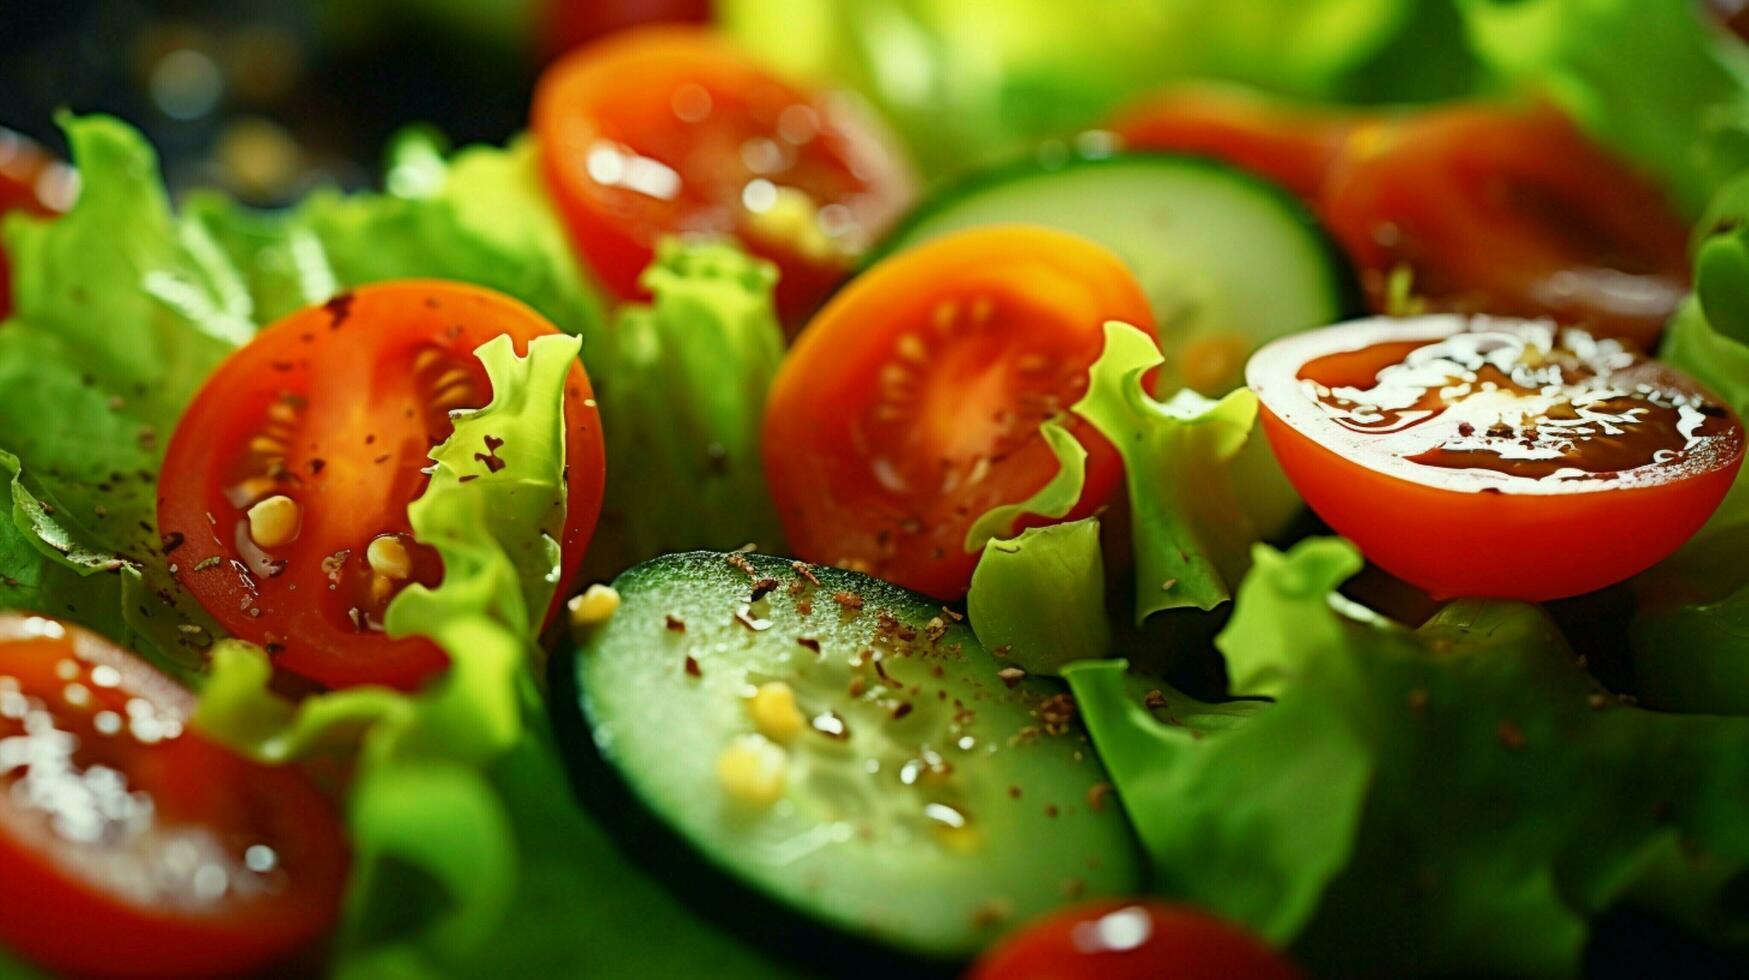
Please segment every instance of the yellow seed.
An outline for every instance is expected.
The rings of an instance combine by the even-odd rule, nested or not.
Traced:
[[[908,333],[900,336],[896,344],[896,351],[901,358],[915,363],[926,362],[928,354],[926,346],[916,334]]]
[[[294,424],[297,419],[296,411],[293,406],[283,401],[278,401],[271,405],[267,412],[268,418],[274,422],[286,425]]]
[[[265,456],[283,456],[287,447],[283,441],[268,435],[259,435],[252,438],[248,444],[249,451]]]
[[[747,710],[758,732],[775,742],[787,743],[803,730],[807,722],[797,706],[794,691],[788,684],[781,681],[771,681],[760,685],[747,701]]]
[[[787,779],[788,759],[786,750],[759,734],[748,734],[736,737],[720,754],[716,763],[716,774],[725,791],[736,800],[756,806],[769,806],[784,795]]]
[[[460,368],[453,368],[438,377],[433,386],[439,390],[467,383],[470,379],[466,371]]]
[[[608,584],[592,584],[583,594],[571,599],[567,606],[573,628],[589,627],[604,623],[616,613],[620,605],[620,594]]]
[[[428,347],[420,350],[415,356],[413,363],[415,372],[424,373],[437,365],[442,356],[437,349]]]
[[[950,300],[937,305],[932,312],[932,322],[937,329],[944,331],[951,327],[958,315],[958,304]]]
[[[259,547],[266,549],[278,548],[289,543],[297,537],[300,523],[300,511],[296,502],[282,493],[264,499],[253,505],[247,512],[251,539]]]
[[[412,558],[405,545],[397,535],[385,534],[374,538],[367,547],[366,554],[367,562],[374,572],[386,579],[393,580],[403,580],[409,578],[412,572]]]

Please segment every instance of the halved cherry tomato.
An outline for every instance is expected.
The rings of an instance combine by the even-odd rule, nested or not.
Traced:
[[[549,56],[556,56],[583,44],[622,30],[654,23],[705,23],[711,18],[711,0],[545,0],[540,20],[539,43]]]
[[[139,659],[89,631],[26,614],[0,612],[0,945],[53,971],[85,976],[187,977],[244,974],[295,953],[320,939],[335,921],[349,865],[343,829],[332,804],[297,770],[258,765],[187,729],[194,698]]]
[[[855,280],[814,319],[782,365],[771,389],[763,429],[764,467],[790,544],[803,559],[862,570],[946,600],[964,595],[978,557],[963,548],[969,526],[994,506],[1020,501],[1045,486],[1059,466],[1039,431],[1040,422],[1062,413],[1086,391],[1088,369],[1102,351],[1104,322],[1121,319],[1154,334],[1148,299],[1121,260],[1088,240],[1042,228],[998,226],[952,234],[889,258]],[[1085,489],[1066,521],[1086,516],[1107,501],[1122,473],[1114,448],[1077,418],[1068,427],[1088,451]]]
[[[1376,310],[1386,311],[1394,271],[1408,270],[1412,292],[1432,310],[1550,318],[1606,336],[1628,338],[1649,351],[1689,285],[1688,229],[1655,186],[1594,144],[1554,109],[1475,106],[1441,109],[1370,127],[1352,136],[1327,182],[1320,209],[1328,226],[1356,264]]]
[[[914,185],[908,169],[870,119],[841,97],[802,91],[776,78],[706,29],[670,25],[622,32],[575,51],[546,70],[534,97],[533,116],[547,180],[577,247],[605,284],[622,297],[641,296],[638,279],[664,235],[730,235],[779,266],[778,307],[786,323],[797,324],[848,274],[856,259],[909,203]]]
[[[175,431],[164,466],[158,514],[169,560],[181,583],[232,634],[263,644],[280,668],[335,688],[369,682],[410,689],[448,662],[434,644],[422,638],[388,639],[381,630],[388,602],[410,581],[435,584],[443,574],[437,554],[412,540],[407,505],[424,491],[429,450],[451,434],[450,411],[486,405],[493,392],[474,350],[497,335],[509,335],[522,355],[531,339],[557,331],[534,311],[498,293],[452,282],[406,281],[371,285],[279,321],[229,358],[207,382]],[[580,364],[573,369],[565,406],[568,490],[559,597],[580,563],[600,509],[604,470],[601,431],[588,380]],[[487,443],[478,455],[490,467],[498,448]]]
[[[1296,980],[1302,975],[1296,968],[1256,938],[1236,926],[1194,908],[1148,900],[1122,901],[1103,900],[1062,911],[1032,924],[992,948],[971,971],[967,980]]]
[[[1315,512],[1383,569],[1440,597],[1481,596],[1539,601],[1588,592],[1628,578],[1667,556],[1697,531],[1722,501],[1743,461],[1744,429],[1728,407],[1696,382],[1621,343],[1540,322],[1447,316],[1359,321],[1278,340],[1252,356],[1246,378],[1262,401],[1264,430],[1284,471]]]
[[[60,213],[70,206],[77,187],[77,182],[73,171],[29,139],[0,126],[0,217],[13,210],[43,216]],[[11,311],[11,289],[9,271],[3,249],[0,247],[0,319],[4,319]]]
[[[1137,103],[1119,112],[1109,126],[1129,149],[1172,151],[1213,157],[1272,180],[1315,206],[1328,175],[1350,134],[1365,121],[1357,112],[1296,105],[1234,86],[1200,83],[1176,87]]]

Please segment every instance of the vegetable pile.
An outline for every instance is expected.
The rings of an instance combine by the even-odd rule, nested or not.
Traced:
[[[1017,4],[720,0],[716,25],[613,33],[556,61],[534,97],[529,134],[456,151],[419,128],[395,139],[380,192],[323,191],[271,214],[198,190],[172,205],[149,144],[117,118],[64,115],[78,196],[5,208],[0,315],[0,973],[444,975],[980,976],[1192,976],[1611,975],[1596,921],[1661,921],[1687,953],[1735,968],[1749,925],[1749,494],[1741,474],[1749,379],[1749,46],[1694,4],[1606,0]]]

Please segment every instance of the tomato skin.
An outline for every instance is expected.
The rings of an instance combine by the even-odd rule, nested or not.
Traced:
[[[69,204],[76,184],[72,170],[26,137],[0,126],[0,218],[12,210],[44,217],[62,213]],[[8,264],[0,241],[0,321],[11,312],[11,287]]]
[[[1559,497],[1496,495],[1438,490],[1374,472],[1326,449],[1265,408],[1260,414],[1266,435],[1281,467],[1309,506],[1337,533],[1356,542],[1371,562],[1441,599],[1474,596],[1543,601],[1585,593],[1628,578],[1662,560],[1698,531],[1723,499],[1735,477],[1736,468],[1717,470],[1674,484]],[[1527,560],[1502,559],[1503,542],[1565,542],[1559,555]],[[1597,540],[1599,529],[1611,529],[1606,547]]]
[[[405,506],[424,492],[429,449],[449,435],[448,410],[483,406],[490,398],[489,380],[473,351],[492,337],[509,334],[519,355],[535,337],[558,333],[540,314],[496,292],[458,283],[413,280],[373,284],[290,316],[266,329],[221,365],[186,412],[170,442],[161,482],[159,524],[176,577],[230,633],[265,646],[278,667],[327,687],[378,684],[410,690],[446,666],[448,658],[425,637],[389,638],[354,612],[386,605],[386,597],[358,592],[377,585],[367,561],[369,542],[384,533],[403,536],[414,559],[410,580],[432,585],[441,579],[441,561],[411,537]],[[547,617],[555,613],[579,567],[599,512],[605,471],[600,426],[587,377],[580,362],[572,369],[565,409],[568,485],[560,583]],[[300,525],[295,540],[278,548],[256,548],[246,513],[252,503],[272,494],[290,495],[299,505]],[[263,464],[255,445],[267,437],[275,463]]]
[[[1179,86],[1125,108],[1108,125],[1130,149],[1178,152],[1212,157],[1271,180],[1314,206],[1351,133],[1366,120],[1359,113],[1295,106],[1236,87],[1205,83]]]
[[[806,560],[860,569],[941,599],[963,596],[979,556],[962,547],[969,525],[994,506],[1022,500],[1048,483],[1058,466],[1037,425],[1067,408],[1086,390],[1087,370],[1103,350],[1103,323],[1121,319],[1155,335],[1149,302],[1122,261],[1090,241],[1054,230],[999,225],[948,235],[885,259],[842,290],[810,324],[781,366],[768,399],[762,437],[765,472],[791,547]],[[1110,499],[1123,473],[1117,452],[1088,424],[1070,416],[1066,426],[1088,451],[1084,493],[1065,521],[1088,516]]]
[[[1632,455],[1648,436],[1625,422],[1621,431],[1587,429],[1574,454],[1551,466],[1598,460],[1589,474],[1501,478],[1532,457],[1473,456],[1454,464],[1465,453],[1446,450],[1452,432],[1470,440],[1490,423],[1452,412],[1459,399],[1415,420],[1430,404],[1418,400],[1394,420],[1381,415],[1375,432],[1356,435],[1309,395],[1307,385],[1366,390],[1379,364],[1396,364],[1411,349],[1473,331],[1489,336],[1538,325],[1498,320],[1440,316],[1404,320],[1359,321],[1279,340],[1255,354],[1246,372],[1250,386],[1260,397],[1262,427],[1279,464],[1306,502],[1332,529],[1357,544],[1370,562],[1440,599],[1464,596],[1543,601],[1586,593],[1627,579],[1671,554],[1703,525],[1721,503],[1743,463],[1743,427],[1724,404],[1698,384],[1666,366],[1643,360],[1621,369],[1620,389],[1640,383],[1690,398],[1708,421],[1694,430],[1706,438],[1675,456]],[[1529,442],[1508,431],[1499,438],[1526,449],[1559,443],[1561,436],[1535,432],[1574,415],[1509,401],[1492,418],[1524,418]],[[1321,377],[1311,369],[1318,364],[1349,364]],[[1626,451],[1636,463],[1600,462]],[[1389,351],[1386,361],[1367,361],[1369,351]],[[1479,399],[1494,399],[1485,379]],[[1603,399],[1589,405],[1610,412]]]
[[[40,698],[58,730],[76,737],[69,778],[82,778],[98,763],[120,774],[128,791],[149,795],[153,804],[147,826],[105,830],[126,836],[123,842],[78,840],[54,829],[44,812],[18,801],[31,796],[9,792],[24,779],[13,770],[0,783],[0,837],[0,946],[56,972],[87,976],[235,976],[281,961],[320,940],[337,918],[348,862],[343,829],[333,806],[297,769],[253,763],[185,728],[194,699],[143,662],[87,631],[18,613],[0,613],[0,677],[8,678],[18,697]],[[181,907],[190,895],[172,886],[140,896],[102,876],[146,871],[166,845],[162,834],[206,833],[225,853],[233,888],[204,909]],[[124,705],[136,702],[153,706],[147,717],[182,729],[149,742],[127,729],[104,735],[95,725],[100,710],[125,718]],[[249,873],[236,864],[255,843],[271,848],[280,880],[268,890],[244,893]],[[16,737],[25,730],[20,723],[0,716],[0,735]],[[80,684],[83,704],[73,705],[64,691]],[[87,815],[85,808],[54,812]]]
[[[1244,930],[1190,906],[1147,900],[1125,901],[1102,900],[1073,907],[1035,922],[997,944],[971,969],[967,980],[1298,980],[1302,975],[1295,967]]]
[[[605,286],[622,298],[646,298],[639,281],[659,239],[667,235],[730,236],[780,268],[776,305],[785,324],[797,325],[849,274],[857,256],[909,206],[915,184],[909,169],[871,117],[843,98],[802,91],[775,77],[706,29],[666,24],[621,32],[574,51],[547,69],[537,88],[531,113],[547,183],[578,250]],[[758,212],[746,203],[781,188],[800,193],[807,203],[780,206],[764,199]],[[823,232],[829,212],[848,230],[835,239]]]
[[[1584,326],[1596,335],[1629,339],[1649,351],[1688,288],[1688,229],[1655,186],[1601,149],[1554,109],[1472,105],[1431,111],[1359,130],[1350,138],[1322,193],[1320,210],[1329,229],[1355,262],[1375,311],[1389,312],[1390,275],[1401,266],[1410,269],[1412,292],[1430,310],[1548,318]]]

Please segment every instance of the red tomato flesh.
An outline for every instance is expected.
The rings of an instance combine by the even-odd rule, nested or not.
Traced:
[[[77,189],[77,181],[73,171],[29,139],[0,126],[0,219],[9,212],[16,211],[42,216],[49,216],[63,212],[70,206]],[[12,303],[9,268],[2,247],[0,247],[0,321],[10,314]]]
[[[509,335],[522,355],[531,339],[558,332],[537,313],[499,293],[451,282],[405,281],[368,286],[276,322],[228,359],[204,385],[170,442],[161,482],[159,524],[177,578],[230,633],[265,646],[278,667],[331,688],[371,683],[407,689],[445,667],[447,660],[431,641],[416,637],[390,639],[381,630],[388,603],[411,581],[434,586],[443,574],[437,553],[413,541],[406,507],[426,488],[429,451],[454,431],[449,412],[486,405],[493,392],[474,350],[495,336]],[[573,369],[565,406],[568,490],[558,605],[583,556],[600,508],[604,471],[601,432],[589,382],[580,363]],[[259,507],[272,498],[290,499],[288,540],[264,533]],[[388,552],[407,558],[404,568],[371,560],[372,542],[389,538]],[[491,459],[497,448],[484,444],[479,455]]]
[[[1239,928],[1189,906],[1150,901],[1101,901],[1066,910],[1034,923],[998,944],[972,969],[967,980],[1298,980],[1300,971],[1260,941]]]
[[[1440,597],[1481,596],[1539,601],[1589,592],[1628,578],[1670,554],[1698,530],[1720,503],[1742,465],[1743,428],[1726,405],[1691,379],[1621,343],[1541,322],[1434,315],[1408,320],[1371,319],[1286,338],[1265,347],[1248,363],[1247,380],[1262,401],[1264,429],[1283,469],[1315,512],[1383,569]]]
[[[0,612],[0,946],[56,972],[93,976],[204,976],[244,974],[294,954],[322,938],[335,921],[349,865],[342,827],[333,807],[298,770],[257,765],[187,729],[194,698],[139,659],[87,630],[24,614]]]
[[[730,236],[780,268],[776,302],[786,324],[800,323],[847,274],[857,259],[910,203],[913,185],[910,171],[872,121],[843,97],[803,91],[771,75],[707,29],[672,25],[624,31],[575,51],[546,70],[535,93],[532,116],[549,187],[579,250],[601,280],[622,298],[642,297],[639,280],[659,239],[667,235]]]
[[[1021,501],[1045,485],[1059,468],[1038,424],[1063,412],[1086,391],[1088,369],[1103,350],[1103,323],[1119,319],[1155,333],[1148,301],[1122,260],[1089,241],[1053,230],[1015,226],[978,229],[944,237],[888,258],[852,282],[809,324],[779,370],[768,401],[763,430],[765,471],[793,550],[810,561],[858,569],[945,600],[964,595],[979,556],[963,548],[970,525],[994,506]],[[1069,419],[1068,428],[1088,450],[1085,489],[1067,521],[1087,516],[1108,500],[1122,475],[1118,454],[1089,425]]]

